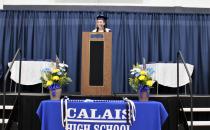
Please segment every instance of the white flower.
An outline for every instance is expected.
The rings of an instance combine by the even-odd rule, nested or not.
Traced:
[[[48,81],[48,79],[45,73],[41,73],[41,77],[46,81]]]
[[[68,65],[61,63],[59,63],[59,66],[63,68],[63,67],[67,67],[68,69]]]
[[[130,70],[131,72],[131,74],[135,74],[136,72],[140,73],[141,69],[139,68],[134,68]]]

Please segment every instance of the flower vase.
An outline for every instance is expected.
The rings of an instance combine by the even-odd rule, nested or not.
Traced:
[[[138,92],[139,101],[149,101],[149,97],[150,89],[148,86],[140,86]]]
[[[62,90],[60,86],[61,85],[55,84],[54,84],[49,87],[50,95],[50,99],[53,100],[60,100],[62,92]]]

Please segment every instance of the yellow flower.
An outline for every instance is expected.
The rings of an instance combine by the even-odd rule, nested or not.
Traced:
[[[144,71],[144,70],[140,72],[140,75],[146,75],[147,74],[146,71]]]
[[[142,80],[140,81],[145,80],[146,77],[144,75],[140,75],[142,76],[139,76],[139,80]]]
[[[59,69],[53,69],[53,73],[56,73],[60,71]]]
[[[153,85],[153,81],[152,80],[148,80],[146,83],[146,85],[151,87]]]
[[[53,76],[53,78],[51,78],[55,81],[58,81],[59,80],[59,76]]]
[[[46,85],[49,86],[51,86],[53,83],[53,81],[49,80],[48,80]]]

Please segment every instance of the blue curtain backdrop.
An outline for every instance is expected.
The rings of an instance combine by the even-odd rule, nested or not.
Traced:
[[[134,63],[138,62],[141,63],[142,57],[146,58],[147,62],[176,62],[176,54],[178,50],[181,50],[187,62],[195,66],[193,77],[193,92],[196,94],[210,94],[210,61],[209,63],[210,55],[210,15],[204,14],[188,14],[156,13],[124,12],[106,12],[105,10],[104,15],[108,16],[108,27],[112,29],[113,37],[113,44],[112,79],[113,93],[130,93],[131,89],[128,84],[129,71]],[[70,75],[73,80],[71,85],[64,90],[67,92],[80,92],[81,54],[82,31],[91,31],[95,26],[95,18],[98,14],[98,12],[78,11],[69,12],[71,11],[0,11],[0,61],[3,66],[3,70],[5,71],[7,67],[7,63],[11,60],[15,53],[17,48],[21,47],[23,51],[23,56],[25,60],[37,60],[54,59],[57,53],[60,59],[69,65],[70,69]]]

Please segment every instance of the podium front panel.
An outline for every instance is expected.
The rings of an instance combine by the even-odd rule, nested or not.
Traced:
[[[90,67],[89,80],[90,86],[103,86],[103,63],[104,57],[103,59],[104,55],[103,56],[104,52],[104,42],[102,41],[90,41]]]
[[[83,32],[82,43],[82,72],[81,77],[82,75],[81,86],[81,94],[84,95],[111,95],[111,77],[112,71],[111,73],[112,59],[112,33],[106,33],[108,32],[103,33]]]

